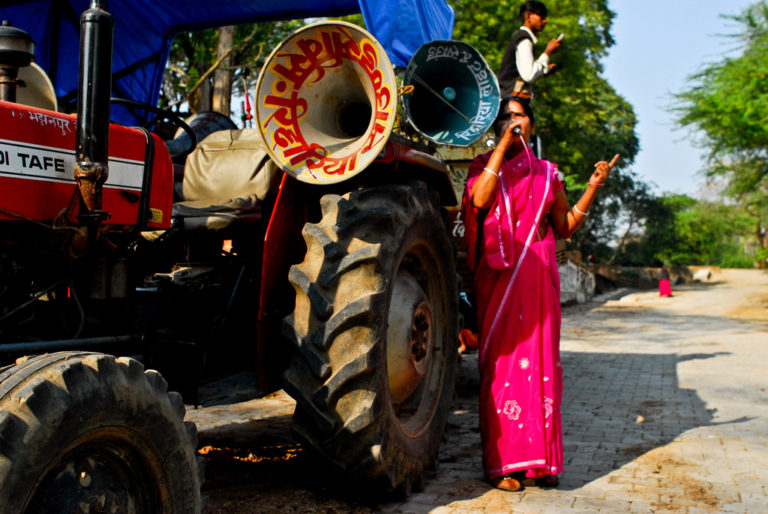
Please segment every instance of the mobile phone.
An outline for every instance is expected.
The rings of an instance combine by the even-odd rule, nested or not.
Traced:
[[[558,41],[562,41],[564,37],[564,33],[560,33],[558,37],[557,38]]]

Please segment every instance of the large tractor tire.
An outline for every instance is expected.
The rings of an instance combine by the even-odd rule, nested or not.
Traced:
[[[318,224],[306,224],[302,232],[308,248],[303,262],[291,268],[289,278],[297,293],[294,313],[286,318],[283,332],[295,344],[294,356],[285,374],[286,391],[298,401],[292,422],[295,432],[360,483],[377,494],[406,494],[422,485],[425,472],[434,465],[453,398],[457,362],[458,298],[453,248],[438,207],[422,182],[407,185],[390,185],[358,190],[341,196],[328,194],[321,199],[322,219]]]
[[[168,392],[165,380],[156,372],[147,370],[136,360],[86,352],[63,352],[30,358],[0,371],[0,511],[11,513],[142,513],[201,513],[202,460],[196,456],[197,433],[194,424],[183,421],[185,411],[180,395]]]

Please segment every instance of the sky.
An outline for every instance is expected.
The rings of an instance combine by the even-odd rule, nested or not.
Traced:
[[[603,60],[605,79],[632,105],[638,121],[636,129],[641,148],[631,168],[645,181],[655,185],[653,192],[685,193],[698,198],[703,192],[705,179],[699,174],[705,165],[705,149],[695,146],[688,129],[681,129],[675,123],[670,108],[673,103],[672,95],[685,89],[689,83],[687,79],[708,64],[719,62],[725,55],[734,55],[736,44],[734,39],[722,36],[741,32],[740,27],[735,21],[721,19],[720,14],[736,15],[756,1],[750,0],[609,0],[609,8],[616,13],[611,31],[615,41],[608,57]]]

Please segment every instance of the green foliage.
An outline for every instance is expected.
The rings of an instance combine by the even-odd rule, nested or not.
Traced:
[[[758,249],[755,254],[755,258],[756,262],[760,263],[764,263],[768,262],[768,248],[762,248]]]
[[[687,90],[677,95],[679,120],[682,125],[694,127],[702,132],[704,137],[703,143],[710,151],[710,157],[718,166],[710,171],[722,174],[727,160],[750,163],[750,177],[746,177],[740,189],[753,187],[765,179],[768,169],[765,158],[768,147],[768,4],[764,1],[749,8],[740,16],[731,18],[743,25],[745,31],[737,36],[742,46],[741,56],[734,58],[726,58],[722,61],[708,66],[691,78],[692,86]],[[754,160],[762,159],[762,165]]]
[[[699,143],[709,150],[709,166],[706,172],[710,179],[721,177],[727,180],[726,193],[740,203],[756,220],[756,237],[759,248],[766,249],[766,242],[762,229],[768,216],[768,3],[763,0],[746,9],[740,16],[730,17],[742,26],[743,32],[730,37],[739,42],[741,52],[738,57],[730,57],[709,65],[690,79],[691,87],[676,96],[678,120],[681,125],[695,129],[701,136]]]
[[[192,103],[190,95],[196,92],[190,91],[217,60],[218,29],[208,29],[194,32],[183,32],[177,35],[173,41],[160,96],[160,106],[176,106],[186,101]],[[230,71],[235,74],[234,91],[242,93],[243,87],[240,77],[246,77],[249,90],[253,88],[258,77],[258,73],[269,54],[281,41],[302,24],[299,20],[281,22],[265,22],[257,24],[238,25],[233,42]]]
[[[717,265],[723,267],[752,267],[757,258],[750,243],[753,239],[752,232],[756,219],[740,207],[716,202],[700,201],[684,195],[669,195],[654,199],[653,215],[646,220],[644,232],[624,247],[617,258],[617,264],[637,266],[668,264],[673,265]]]
[[[555,37],[561,32],[566,34],[566,42],[558,53],[559,59],[570,63],[571,59],[578,61],[589,60],[591,65],[601,71],[599,60],[606,55],[608,48],[614,43],[609,31],[614,13],[608,9],[606,0],[550,0],[545,2],[549,9],[549,21],[546,31],[540,35],[545,39]],[[484,55],[492,69],[498,69],[507,43],[513,34],[518,30],[522,23],[518,16],[521,0],[450,0],[456,15],[454,37],[470,44]],[[575,66],[573,71],[576,72],[579,67]]]
[[[632,107],[610,85],[602,76],[602,59],[613,42],[610,32],[612,20],[615,15],[607,6],[607,1],[573,0],[551,0],[546,3],[549,9],[548,26],[540,35],[536,50],[537,55],[542,51],[548,40],[555,37],[561,32],[565,33],[564,44],[551,60],[564,64],[563,69],[551,77],[545,77],[537,82],[534,102],[538,133],[543,141],[543,152],[545,157],[558,163],[562,171],[586,179],[591,173],[595,162],[612,157],[616,153],[621,153],[623,158],[620,165],[625,167],[633,161],[638,151],[638,142],[634,131],[636,120]],[[470,44],[483,54],[493,70],[497,70],[510,37],[518,30],[521,24],[517,17],[520,1],[500,0],[457,0],[452,3],[456,13],[454,37]]]
[[[355,24],[363,28],[366,28],[364,20],[362,14],[355,14],[339,17],[333,19],[338,19],[344,21]]]
[[[176,106],[187,99],[189,89],[198,82],[203,73],[213,64],[216,48],[218,32],[215,28],[194,32],[184,32],[177,35],[173,42],[161,89],[159,104],[162,107]]]
[[[731,206],[706,202],[699,202],[690,208],[676,212],[676,226],[680,239],[677,246],[668,252],[668,260],[674,264],[705,264],[730,265],[738,261],[734,256],[743,255],[741,240],[750,234],[753,223],[752,217]]]
[[[598,233],[597,241],[609,239],[611,235],[620,234],[615,246],[609,253],[607,249],[602,249],[602,253],[609,256],[601,258],[611,263],[636,266],[655,265],[655,257],[652,253],[636,247],[636,240],[644,235],[648,236],[665,216],[667,210],[660,199],[652,194],[648,185],[629,172],[620,171],[611,177],[609,185],[603,186],[613,188],[613,194],[608,195],[605,201],[592,210],[607,220],[600,228],[607,233]],[[665,243],[656,234],[651,238],[661,244]]]
[[[547,41],[565,32],[564,44],[551,60],[565,65],[557,74],[538,80],[533,105],[536,116],[538,134],[542,141],[542,156],[556,163],[565,176],[571,205],[579,198],[596,162],[611,159],[616,152],[622,155],[619,163],[592,208],[587,224],[575,234],[571,246],[603,260],[609,260],[613,253],[610,246],[619,216],[625,216],[633,198],[650,194],[636,175],[627,170],[640,148],[635,130],[637,121],[631,105],[615,91],[602,75],[602,59],[613,42],[610,31],[614,13],[609,9],[607,0],[550,0],[545,2],[549,10],[547,29],[539,34],[536,55],[543,51]],[[521,0],[456,0],[451,2],[456,12],[454,37],[472,45],[482,53],[493,70],[497,71],[509,39],[522,25],[517,15]],[[628,215],[639,220],[642,216],[638,212]]]

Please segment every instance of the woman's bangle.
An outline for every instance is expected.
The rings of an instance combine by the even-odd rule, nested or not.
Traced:
[[[600,187],[604,185],[603,183],[597,183],[590,181],[589,180],[588,185],[599,187]]]
[[[587,212],[582,211],[575,205],[574,204],[573,208],[575,211],[581,214],[586,217],[587,216]]]
[[[482,171],[490,173],[493,175],[498,178],[499,177],[498,173],[494,171],[487,167],[486,167],[482,169],[484,170]]]

